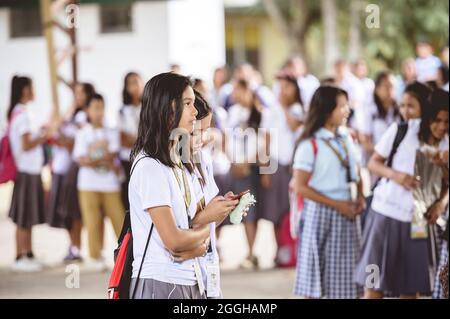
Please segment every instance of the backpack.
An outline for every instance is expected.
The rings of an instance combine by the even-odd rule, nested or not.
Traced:
[[[18,115],[22,113],[22,111],[13,112],[11,119],[10,119],[6,130],[3,136],[0,141],[0,184],[6,183],[10,181],[15,181],[17,174],[17,169],[14,158],[10,142],[9,135],[10,126],[12,122]]]
[[[109,279],[108,290],[108,299],[130,299],[130,290],[132,275],[132,265],[134,260],[133,249],[133,240],[130,216],[130,212],[126,211],[121,233],[118,239],[118,245],[114,252],[114,266]],[[140,265],[131,300],[134,297],[138,284],[143,264],[151,237],[154,225],[152,223],[146,243],[142,259]],[[149,156],[144,156],[137,161],[131,171],[130,178],[134,169],[140,160]]]

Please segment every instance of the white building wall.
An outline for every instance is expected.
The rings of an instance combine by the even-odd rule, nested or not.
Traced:
[[[105,98],[107,109],[107,120],[112,125],[116,124],[117,112],[121,105],[121,93],[124,75],[129,71],[136,71],[142,75],[145,81],[154,75],[167,70],[170,63],[181,64],[183,73],[198,76],[210,80],[215,67],[225,64],[224,31],[224,19],[223,0],[175,0],[177,1],[136,2],[132,9],[133,32],[106,34],[100,34],[99,5],[93,4],[80,6],[79,17],[79,27],[77,31],[77,41],[82,50],[78,57],[78,80],[92,82],[96,88]],[[34,81],[36,100],[30,109],[39,123],[44,123],[49,116],[51,97],[46,46],[44,37],[9,39],[9,10],[4,8],[0,10],[0,128],[4,128],[5,116],[10,96],[10,82],[13,74],[23,74],[31,77]],[[63,112],[72,102],[72,92],[63,84],[59,84],[60,105]],[[60,48],[66,46],[67,40],[59,31],[55,31],[55,45]],[[61,65],[59,74],[70,79],[71,71],[70,60]]]

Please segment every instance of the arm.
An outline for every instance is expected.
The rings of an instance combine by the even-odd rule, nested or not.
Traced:
[[[209,202],[207,206],[196,214],[193,220],[194,227],[201,227],[209,224],[213,222],[220,223],[227,217],[236,206],[239,202],[239,200],[235,200],[227,199],[221,196],[217,196]]]
[[[341,201],[337,201],[325,196],[318,192],[314,189],[309,186],[309,181],[312,173],[305,171],[296,169],[294,172],[295,188],[301,196],[305,198],[324,205],[331,207],[335,209],[348,218],[353,219],[356,215],[355,209],[350,202]]]
[[[172,211],[169,206],[162,206],[151,208],[147,210],[150,215],[155,226],[164,244],[168,250],[175,254],[196,249],[204,243],[209,236],[209,229],[208,225],[196,227],[192,229],[184,230],[177,227]]]
[[[374,151],[374,147],[373,140],[371,135],[367,135],[362,133],[359,134],[359,138],[360,142],[365,150],[370,154],[372,154]]]
[[[39,145],[44,144],[47,140],[47,134],[42,134],[42,135],[38,137],[33,139],[30,133],[26,133],[22,135],[22,147],[24,151],[28,151],[34,148]]]
[[[368,166],[369,170],[374,174],[390,179],[402,186],[408,190],[411,190],[417,187],[419,183],[414,176],[409,175],[405,173],[396,171],[385,164],[385,158],[384,158],[376,152],[375,152],[369,161]]]
[[[132,148],[134,145],[136,141],[136,137],[132,135],[126,133],[122,131],[120,134],[121,144],[122,147],[127,148]]]

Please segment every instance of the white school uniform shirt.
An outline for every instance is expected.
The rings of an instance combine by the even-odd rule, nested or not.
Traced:
[[[193,182],[194,187],[196,191],[196,198],[200,201],[204,196],[205,200],[205,206],[215,197],[219,194],[219,190],[215,182],[214,178],[214,174],[212,160],[210,156],[207,151],[201,150],[200,158],[201,160],[201,165],[205,179],[205,184],[203,187],[200,183],[198,178],[198,174],[192,174]],[[203,282],[207,288],[207,268],[208,258],[211,258],[215,264],[219,265],[219,258],[217,248],[216,227],[216,223],[209,223],[211,244],[212,252],[203,257],[199,258],[201,268],[202,272]]]
[[[375,189],[372,204],[373,210],[385,216],[404,222],[411,222],[414,208],[413,192],[406,189],[389,179],[383,178]],[[420,146],[418,135],[421,121],[420,119],[408,120],[408,130],[404,138],[399,146],[393,159],[392,166],[393,170],[405,173],[410,175],[414,175],[414,171],[416,156],[416,152]],[[378,154],[387,159],[391,152],[396,134],[398,129],[398,125],[393,124],[375,147],[375,150]],[[443,139],[439,146],[439,150],[449,150],[448,142],[448,137]]]
[[[309,107],[312,97],[317,89],[320,85],[319,81],[315,76],[311,74],[307,74],[298,78],[297,81],[299,86],[302,99],[306,109],[309,109]]]
[[[118,153],[120,146],[120,139],[119,132],[116,130],[104,127],[100,128],[94,128],[91,124],[87,124],[76,133],[75,143],[73,153],[73,157],[75,161],[78,161],[80,157],[89,156],[89,147],[93,144],[99,141],[106,140],[107,144],[108,152],[113,153]],[[79,168],[77,186],[79,191],[104,192],[119,192],[121,187],[120,179],[113,170],[106,170],[90,167],[82,166]]]
[[[372,97],[372,99],[370,103],[358,109],[355,114],[356,118],[356,125],[359,132],[372,137],[373,144],[376,145],[381,138],[391,125],[400,121],[400,116],[395,114],[395,111],[393,107],[389,108],[388,112],[384,119],[379,116],[377,107]]]
[[[39,128],[35,125],[31,119],[30,114],[25,105],[21,104],[17,104],[13,110],[13,119],[10,124],[9,139],[14,159],[18,172],[36,175],[40,175],[44,162],[44,154],[42,145],[39,145],[27,151],[23,150],[22,142],[22,138],[24,134],[30,133],[32,138],[38,137],[39,133]]]
[[[254,132],[250,134],[245,134],[247,127],[247,122],[250,116],[250,111],[248,108],[244,107],[239,104],[235,104],[229,108],[227,123],[225,132],[228,133],[227,144],[227,150],[229,154],[231,151],[231,161],[237,163],[256,162],[256,158],[259,149],[264,149],[263,139],[262,134],[259,134],[250,128],[247,130]],[[269,113],[268,108],[263,108],[260,128],[268,128],[268,119]],[[263,150],[261,154],[266,154]]]
[[[140,116],[141,106],[128,105],[124,105],[120,111],[119,118],[118,127],[120,131],[133,136],[137,137],[138,133],[139,120]],[[131,148],[121,147],[119,155],[120,159],[124,161],[129,161],[131,153]]]
[[[53,173],[60,175],[66,174],[70,166],[72,161],[72,157],[71,152],[65,148],[55,145],[52,150],[52,159],[51,168]],[[61,132],[64,136],[74,139],[77,133],[77,126],[71,122],[67,122],[62,125]]]
[[[441,62],[439,58],[433,55],[431,55],[425,58],[417,58],[416,61],[416,72],[418,81],[423,82],[427,81],[431,79],[432,80],[436,78],[438,70],[441,65]]]
[[[269,108],[267,113],[266,120],[262,125],[263,128],[270,129],[270,157],[275,160],[280,164],[286,166],[292,164],[292,160],[296,141],[299,132],[291,130],[287,122],[285,111],[279,103]],[[303,121],[306,115],[302,107],[298,102],[289,107],[288,112],[298,120]]]
[[[342,165],[336,155],[322,139],[331,139],[332,144],[341,154],[345,159],[345,154],[343,149],[337,142],[333,133],[325,128],[322,128],[314,134],[317,146],[317,154],[314,155],[311,139],[305,140],[300,143],[295,154],[293,168],[295,169],[313,173],[308,185],[320,193],[334,200],[346,201],[351,199],[350,187],[347,180],[347,171]],[[343,127],[338,127],[338,136],[344,142],[347,147],[352,181],[359,181],[358,168],[360,164],[360,156],[357,152],[353,141],[347,128]]]
[[[136,158],[133,163],[134,170],[131,176],[129,186],[130,213],[133,236],[133,250],[134,256],[132,277],[136,279],[152,222],[148,209],[161,206],[169,206],[179,229],[189,229],[188,221],[184,197],[184,186],[180,187],[174,174],[173,169],[152,158],[144,158],[137,163],[137,161],[144,156],[141,152]],[[194,267],[194,260],[190,259],[180,263],[175,263],[172,256],[165,246],[156,228],[154,228],[142,268],[140,278],[151,279],[173,284],[194,286],[197,282]],[[191,202],[189,208],[189,214],[194,218],[198,201],[192,183],[192,178],[188,178],[188,182],[191,193]],[[187,176],[191,175],[186,171]]]

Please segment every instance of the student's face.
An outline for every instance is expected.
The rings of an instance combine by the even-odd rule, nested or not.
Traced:
[[[209,131],[211,124],[212,117],[212,113],[211,112],[208,116],[201,120],[196,122],[192,138],[192,146],[194,153],[198,152],[199,150],[212,141],[212,136],[211,136]]]
[[[400,112],[404,120],[407,121],[411,119],[416,119],[421,117],[421,110],[419,101],[413,96],[412,95],[408,93],[404,93],[402,99],[402,101],[400,105]]]
[[[347,98],[343,95],[342,94],[337,97],[337,105],[333,112],[332,112],[330,117],[328,121],[329,121],[330,124],[338,126],[345,125],[350,114],[350,107],[349,107]]]
[[[22,95],[23,100],[27,101],[25,102],[27,103],[33,101],[35,96],[34,94],[34,90],[33,85],[31,85],[23,88]]]
[[[194,106],[195,96],[194,92],[192,87],[188,86],[183,93],[182,98],[182,102],[183,108],[181,118],[178,127],[179,128],[187,130],[191,135],[195,127],[194,126],[196,123],[196,116],[198,112]]]
[[[444,111],[440,111],[433,122],[431,123],[430,127],[431,133],[436,140],[442,140],[449,131],[449,112]]]
[[[366,63],[362,61],[359,61],[355,66],[355,75],[359,78],[363,78],[367,77],[368,73],[368,68]]]
[[[425,58],[429,56],[432,52],[432,48],[429,44],[423,43],[421,43],[417,45],[416,52],[419,58]]]
[[[416,76],[416,68],[415,61],[413,60],[408,60],[404,62],[402,68],[402,72],[405,79],[410,80],[414,79]]]
[[[132,75],[128,77],[127,82],[127,90],[130,95],[135,99],[141,99],[143,91],[143,86],[144,88],[143,82],[140,76],[136,75]]]
[[[87,114],[90,121],[93,125],[100,126],[102,125],[104,116],[104,105],[103,101],[97,99],[93,99],[89,104],[88,108],[87,109]]]
[[[379,98],[383,101],[387,101],[395,99],[395,80],[393,76],[390,76],[383,79],[380,84],[376,87],[375,92]]]
[[[232,99],[237,103],[243,106],[249,106],[251,103],[252,99],[252,95],[251,90],[245,88],[239,85],[236,85],[233,90],[232,95]]]
[[[83,87],[83,85],[79,84],[75,86],[74,95],[75,102],[78,107],[82,107],[86,105],[87,101],[87,97]]]
[[[286,80],[281,80],[280,83],[280,91],[279,100],[282,105],[287,106],[291,105],[296,102],[295,101],[296,97],[296,92],[297,92],[294,84]]]

